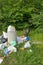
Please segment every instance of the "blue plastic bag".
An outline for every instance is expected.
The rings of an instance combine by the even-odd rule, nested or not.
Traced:
[[[29,41],[31,39],[28,37],[26,37],[26,40]]]

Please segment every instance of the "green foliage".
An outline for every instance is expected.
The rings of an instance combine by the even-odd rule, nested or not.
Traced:
[[[42,21],[43,23],[43,13],[42,15],[43,11],[43,0],[0,0],[0,26],[1,30],[0,31],[3,30],[7,30],[5,29],[9,26],[7,25],[12,25],[16,27],[16,29],[21,30],[25,29],[27,27],[31,29],[35,29],[40,26],[43,25]]]

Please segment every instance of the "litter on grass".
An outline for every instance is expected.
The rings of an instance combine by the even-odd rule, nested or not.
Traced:
[[[2,50],[2,44],[0,44],[0,50]]]
[[[16,31],[15,27],[11,26],[8,26],[8,31],[7,29],[8,37],[8,43],[10,43],[12,41],[16,41],[17,40]]]
[[[16,41],[12,41],[11,40],[10,45],[13,46],[17,45]]]
[[[14,27],[10,25],[9,27],[8,25],[7,33],[3,31],[2,37],[1,35],[0,38],[0,42],[2,42],[0,45],[0,50],[3,50],[4,55],[7,56],[9,54],[13,52],[17,52],[17,48],[15,46],[20,44],[21,43],[25,43],[22,49],[21,47],[20,50],[23,50],[27,48],[30,48],[31,46],[29,40],[31,39],[27,36],[22,35],[24,36],[17,36],[16,30],[15,27]],[[4,58],[0,58],[0,65],[2,63],[3,59]],[[32,52],[31,48],[29,51]]]
[[[4,61],[2,60],[4,59],[0,58],[0,64]]]
[[[3,31],[3,36],[6,40],[8,37],[7,33]]]
[[[17,52],[17,50],[14,46],[10,46],[4,50],[4,54],[7,55],[13,52]]]
[[[32,52],[31,48],[29,51]]]
[[[31,46],[29,42],[30,41],[27,41],[24,46],[24,48],[30,48]]]
[[[23,41],[21,37],[17,36],[17,42],[18,44],[23,43]]]

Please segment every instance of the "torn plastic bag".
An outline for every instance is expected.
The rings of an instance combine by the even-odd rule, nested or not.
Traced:
[[[3,38],[7,39],[8,37],[7,33],[3,31]]]
[[[4,59],[0,58],[0,64],[4,61],[2,60]]]
[[[25,43],[24,48],[30,48],[31,46],[29,42],[29,41]]]

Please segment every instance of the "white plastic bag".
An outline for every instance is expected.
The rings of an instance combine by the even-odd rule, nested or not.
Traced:
[[[21,37],[17,36],[17,42],[18,44],[23,43],[23,41]]]
[[[3,31],[3,36],[5,39],[9,37],[8,36],[7,33]]]
[[[0,44],[0,50],[2,50],[2,44]]]
[[[29,47],[30,49],[31,46],[29,42],[29,41],[25,43],[24,48],[28,48]]]
[[[8,50],[12,51],[17,52],[17,50],[14,46],[10,46],[9,45]]]
[[[3,59],[1,57],[0,60],[0,65],[2,63]]]

